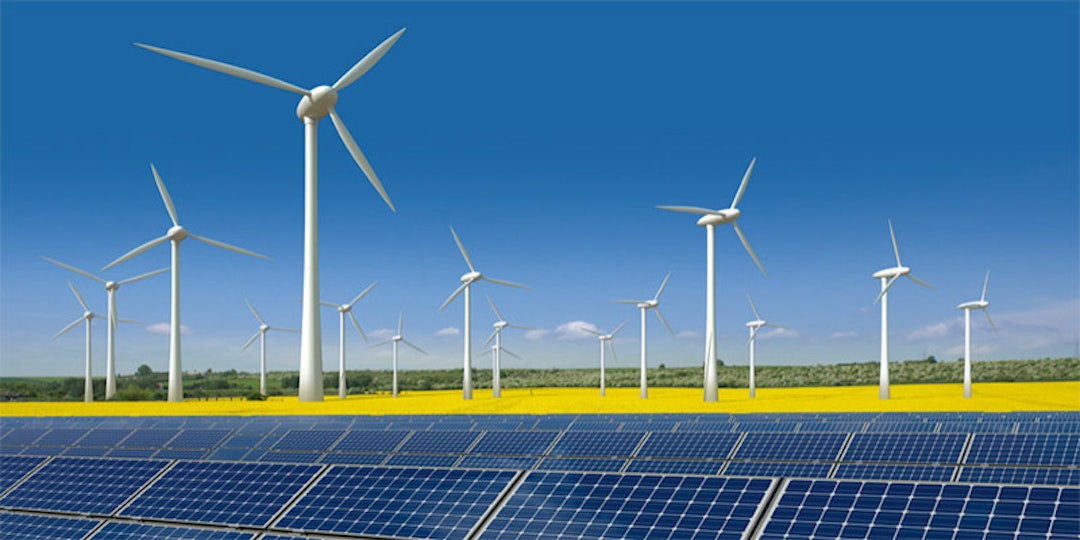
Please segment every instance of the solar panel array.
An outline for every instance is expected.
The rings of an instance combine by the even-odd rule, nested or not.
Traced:
[[[131,538],[283,539],[315,534],[343,538],[839,538],[1077,538],[1080,530],[1080,411],[1051,413],[801,414],[299,417],[0,418],[0,538]]]

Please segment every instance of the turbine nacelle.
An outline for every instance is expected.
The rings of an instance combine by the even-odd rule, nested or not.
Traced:
[[[261,324],[259,327],[259,332],[265,333],[266,332],[270,329],[270,326],[266,324]]]
[[[874,279],[891,278],[910,274],[911,270],[909,267],[898,266],[898,267],[887,268],[878,271],[871,275]]]
[[[107,291],[113,291],[117,290],[120,286],[119,282],[113,281],[107,281],[104,286]]]
[[[505,321],[497,321],[499,322],[494,323],[493,328],[497,329],[495,330],[500,330],[509,326],[509,323]]]
[[[482,279],[483,277],[481,273],[477,271],[471,271],[461,276],[460,279],[463,283],[470,284],[477,281]]]
[[[168,231],[165,237],[175,242],[179,242],[187,238],[189,234],[183,226],[175,225],[168,230]]]
[[[315,88],[311,90],[309,95],[305,95],[300,101],[297,107],[296,113],[298,118],[302,121],[306,118],[310,118],[314,120],[318,120],[327,116],[336,104],[338,100],[338,96],[337,91],[330,87],[323,85]]]
[[[336,307],[336,308],[339,313],[346,313],[350,312],[353,306],[347,304],[343,304]]]
[[[957,309],[965,310],[976,309],[985,309],[991,304],[987,301],[970,301],[958,305]]]
[[[753,329],[762,327],[767,325],[766,321],[762,320],[751,321],[746,323],[746,327]]]
[[[697,225],[702,226],[715,226],[733,222],[741,216],[741,210],[734,208],[715,210],[714,212],[704,215],[697,221]]]
[[[650,300],[638,303],[637,306],[640,309],[649,309],[658,308],[659,302],[655,300]]]

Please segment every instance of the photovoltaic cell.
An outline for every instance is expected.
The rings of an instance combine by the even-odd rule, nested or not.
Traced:
[[[599,457],[630,456],[644,437],[644,433],[624,432],[604,432],[600,435],[596,432],[576,432],[566,431],[551,450],[550,455],[561,456],[592,456]]]
[[[833,478],[874,480],[938,481],[943,482],[951,481],[957,468],[950,466],[923,465],[872,464],[858,463],[843,463],[837,466]]]
[[[450,453],[463,454],[479,436],[480,432],[453,430],[437,430],[435,431],[417,431],[406,441],[402,444],[398,451],[404,453]]]
[[[110,447],[115,446],[131,434],[135,430],[131,429],[95,428],[78,441],[77,445],[84,447]]]
[[[65,512],[84,514],[110,514],[164,468],[169,462],[156,460],[132,460],[101,458],[75,458],[59,457],[53,459],[0,500],[0,507]]]
[[[815,421],[805,421],[801,423],[798,429],[798,433],[855,433],[864,431],[866,423],[861,421],[827,420],[819,420]]]
[[[106,455],[106,454],[113,449],[106,447],[82,447],[77,446],[66,448],[59,454],[65,456],[96,457],[101,457]]]
[[[271,450],[261,455],[257,460],[261,462],[298,463],[317,463],[324,454],[320,452],[298,452],[294,451],[286,452],[275,451]]]
[[[682,474],[717,475],[724,463],[719,461],[683,460],[667,459],[631,459],[626,472],[649,473]]]
[[[3,493],[36,467],[46,460],[46,458],[30,456],[0,456],[0,493]]]
[[[255,533],[245,533],[233,531],[195,528],[189,527],[158,525],[124,522],[109,522],[93,536],[91,540],[251,540],[255,537]]]
[[[947,420],[940,422],[937,431],[939,433],[1013,433],[1017,423],[1013,421],[1006,422],[996,421],[976,422],[961,420]]]
[[[220,448],[211,452],[205,459],[212,460],[235,461],[242,460],[249,451],[247,448]]]
[[[344,435],[345,430],[291,430],[273,445],[272,449],[279,450],[322,451],[327,451],[339,439]]]
[[[17,428],[10,431],[0,439],[0,446],[22,446],[29,445],[44,435],[49,430],[45,428]]]
[[[172,521],[255,527],[267,525],[269,521],[322,467],[314,465],[202,461],[198,462],[179,462],[122,510],[121,515],[130,517],[159,519]]]
[[[69,446],[74,444],[82,437],[86,435],[88,430],[84,429],[52,429],[33,443],[37,446]]]
[[[344,464],[367,465],[377,465],[383,462],[387,458],[387,454],[332,452],[323,455],[320,460],[321,463],[328,464]]]
[[[385,463],[388,465],[418,467],[453,467],[460,457],[457,455],[441,455],[419,454],[396,454],[389,457]]]
[[[865,431],[868,433],[931,433],[937,430],[938,422],[914,421],[877,421],[868,423]]]
[[[670,433],[662,433],[652,432],[635,456],[640,457],[660,457],[714,459],[723,459],[728,457],[738,440],[740,435],[736,433],[710,433],[706,432]]]
[[[488,509],[514,478],[516,472],[467,469],[442,469],[334,466],[276,523],[274,527],[290,530],[401,538],[464,538],[479,522]]]
[[[627,459],[579,458],[545,457],[541,461],[535,468],[541,470],[576,471],[597,471],[618,472],[624,467]]]
[[[975,467],[966,466],[961,468],[959,481],[964,482],[1001,484],[1054,485],[1067,485],[1076,486],[1080,485],[1080,469],[1074,468],[1013,467],[989,467],[985,466]]]
[[[468,453],[473,454],[506,455],[541,455],[548,449],[557,436],[558,432],[546,431],[524,431],[518,432],[495,431],[486,432],[480,440]]]
[[[101,522],[83,519],[0,512],[0,531],[6,540],[37,540],[41,539],[62,540],[80,540]]]
[[[166,459],[170,460],[177,459],[182,459],[193,460],[202,459],[209,451],[198,449],[187,449],[165,448],[156,452],[152,457],[156,459]]]
[[[533,471],[527,475],[481,533],[481,539],[522,538],[637,538],[641,539],[668,538],[697,539],[701,538],[740,539],[747,535],[752,522],[774,481],[765,480],[712,477],[646,475],[606,473],[562,473]]]
[[[406,431],[374,430],[353,430],[346,433],[344,437],[333,447],[334,452],[366,452],[387,453],[393,451],[410,432]]]
[[[158,451],[156,448],[120,448],[111,448],[105,455],[112,458],[149,458]]]
[[[721,473],[726,476],[786,477],[813,478],[826,478],[833,464],[827,463],[805,462],[736,462],[732,461]]]
[[[959,463],[960,457],[967,435],[961,434],[905,433],[863,433],[854,435],[842,460],[848,462],[936,463],[947,464]]]
[[[973,438],[972,445],[964,462],[971,464],[1032,465],[1043,465],[1047,466],[1064,465],[1073,466],[1080,465],[1080,434],[1066,434],[1047,433],[1043,434],[976,434]]]
[[[735,453],[734,459],[757,460],[794,460],[817,461],[835,461],[839,454],[848,435],[839,433],[747,433]]]
[[[171,448],[196,449],[208,449],[216,447],[221,441],[231,433],[229,430],[217,429],[185,429],[167,444]]]
[[[129,448],[160,448],[165,446],[168,441],[177,435],[178,431],[174,429],[137,429],[117,446]]]
[[[527,470],[532,469],[536,464],[539,458],[533,457],[526,457],[474,455],[467,455],[456,465],[460,468],[505,469],[510,470]]]

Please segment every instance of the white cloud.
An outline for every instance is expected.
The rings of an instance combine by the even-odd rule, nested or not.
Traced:
[[[365,333],[370,339],[383,340],[388,339],[392,337],[396,334],[396,330],[390,329],[381,328],[371,331]]]
[[[171,333],[171,324],[162,322],[164,323],[160,323],[152,324],[146,327],[147,332],[155,334],[170,335]],[[186,325],[181,324],[181,334],[192,334],[191,328]]]
[[[563,340],[593,338],[597,336],[591,334],[587,331],[597,332],[601,332],[594,324],[579,320],[566,323],[560,325],[555,328],[554,332],[558,339]]]
[[[447,327],[437,331],[434,335],[441,337],[454,336],[458,336],[461,332],[459,328],[453,327]]]
[[[831,334],[830,337],[832,339],[848,339],[856,337],[858,334],[854,331],[839,331]]]
[[[952,320],[939,322],[921,327],[907,334],[907,339],[914,340],[935,339],[944,337],[955,334],[961,330],[963,324],[961,319],[954,319]]]
[[[787,328],[774,328],[763,332],[759,332],[757,338],[766,340],[771,339],[782,339],[797,338],[801,336],[798,330]]]
[[[677,339],[695,339],[700,337],[699,333],[692,331],[686,330],[677,333],[676,336]]]
[[[547,331],[549,330],[540,329],[530,330],[525,333],[525,339],[531,341],[538,341],[542,339],[551,332]]]

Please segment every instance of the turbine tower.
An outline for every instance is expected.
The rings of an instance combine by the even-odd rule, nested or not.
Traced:
[[[373,345],[371,347],[377,347],[388,343],[392,343],[392,394],[395,399],[399,395],[398,386],[398,342],[403,343],[423,354],[427,355],[427,352],[403,338],[403,314],[399,314],[399,321],[396,334],[389,339]]]
[[[658,308],[659,303],[659,299],[671,275],[669,272],[662,283],[653,299],[640,301],[630,300],[616,300],[617,303],[632,304],[641,310],[641,349],[640,380],[640,399],[647,399],[648,395],[646,372],[647,367],[646,342],[646,314],[649,309],[653,309],[660,320],[671,334],[674,338],[675,334],[661,313]]]
[[[266,361],[267,347],[266,334],[269,330],[273,330],[297,333],[299,330],[293,329],[269,326],[259,313],[249,301],[245,298],[245,302],[252,312],[260,324],[256,332],[245,344],[242,348],[241,352],[245,351],[257,338],[261,338],[260,383],[260,392],[262,396],[267,396],[266,369]]]
[[[716,282],[715,273],[715,226],[728,223],[732,225],[742,244],[762,272],[767,277],[765,270],[737,223],[741,213],[737,206],[744,193],[756,161],[756,156],[751,162],[729,208],[713,210],[708,208],[685,206],[658,206],[658,208],[671,211],[701,215],[697,225],[706,227],[707,235],[706,324],[706,359],[704,389],[704,402],[718,402],[718,395],[715,315],[716,311],[715,300],[716,296],[715,289]]]
[[[91,335],[92,319],[102,317],[93,313],[89,308],[81,295],[69,279],[68,284],[85,313],[55,334],[52,339],[56,339],[76,326],[81,322],[85,321],[86,325],[85,381],[84,390],[85,393],[84,402],[93,402],[93,388],[91,362]]]
[[[535,327],[516,325],[508,323],[498,310],[491,298],[487,295],[487,299],[498,319],[493,325],[494,330],[490,337],[485,341],[484,347],[493,341],[494,339],[495,343],[492,349],[492,364],[493,368],[492,377],[492,395],[495,399],[501,397],[501,361],[500,352],[505,351],[509,354],[520,359],[520,357],[502,347],[501,342],[501,331],[505,328],[511,328],[527,330],[535,330]]]
[[[501,285],[525,289],[530,288],[526,286],[485,276],[475,269],[465,248],[453,228],[450,229],[456,243],[470,271],[460,277],[462,283],[447,299],[440,307],[440,312],[451,303],[460,293],[464,290],[464,350],[463,399],[471,400],[473,391],[471,371],[472,367],[471,330],[471,285],[476,281],[484,280]]]
[[[318,122],[329,114],[339,136],[355,161],[392,211],[396,211],[389,197],[373,169],[335,110],[339,92],[354,82],[373,67],[401,36],[406,29],[402,28],[379,45],[358,62],[331,86],[320,86],[307,90],[293,84],[246,69],[173,51],[136,43],[139,47],[205,68],[301,95],[296,111],[297,117],[304,123],[305,197],[304,255],[299,396],[299,401],[321,401],[323,396],[321,330],[319,307],[317,194],[318,190]]]
[[[912,275],[911,269],[902,265],[897,243],[891,220],[889,220],[889,227],[895,254],[897,266],[880,270],[872,274],[873,278],[881,280],[881,291],[875,301],[881,303],[881,343],[879,389],[879,399],[890,399],[890,393],[888,354],[888,292],[899,277],[904,276],[925,287],[933,289],[932,286]]]
[[[748,341],[749,353],[749,398],[756,398],[755,371],[755,340],[757,332],[763,327],[767,326],[780,329],[786,328],[786,327],[774,324],[768,323],[761,318],[749,294],[746,295],[756,319],[745,324],[750,330],[750,336]]]
[[[626,320],[609,333],[605,334],[586,328],[581,328],[586,332],[598,336],[600,347],[600,397],[606,397],[605,354],[605,342],[612,353],[613,360],[617,361],[617,357],[613,345],[613,338],[623,327],[626,323]]]
[[[988,322],[993,330],[997,333],[996,327],[990,317],[987,309],[989,303],[986,299],[988,284],[990,274],[988,270],[985,278],[983,290],[980,300],[967,302],[958,305],[957,308],[964,310],[965,318],[964,373],[964,383],[963,398],[972,398],[971,353],[971,323],[970,318],[971,310],[976,309],[982,310]]]
[[[347,313],[354,327],[366,344],[368,340],[355,317],[352,311],[353,306],[361,299],[373,289],[377,282],[374,282],[360,293],[349,303],[339,305],[327,302],[320,301],[321,305],[334,308],[339,312],[339,399],[346,399],[347,395],[346,369],[345,358],[345,320]]]
[[[107,316],[109,321],[107,332],[107,369],[105,399],[110,400],[115,398],[116,390],[115,348],[115,332],[118,321],[115,294],[120,286],[151,277],[167,271],[168,267],[120,281],[107,281],[88,272],[44,256],[44,260],[61,267],[90,278],[103,284],[107,292],[107,301],[108,311]]]
[[[166,241],[171,241],[172,259],[170,352],[169,365],[168,402],[183,402],[183,386],[181,366],[180,337],[180,289],[179,272],[180,242],[188,237],[210,245],[238,253],[269,260],[268,257],[228,244],[193,234],[179,224],[178,216],[172,200],[161,178],[153,164],[151,164],[151,169],[160,194],[173,224],[166,235],[147,242],[108,264],[103,269],[107,269],[130,259]]]

